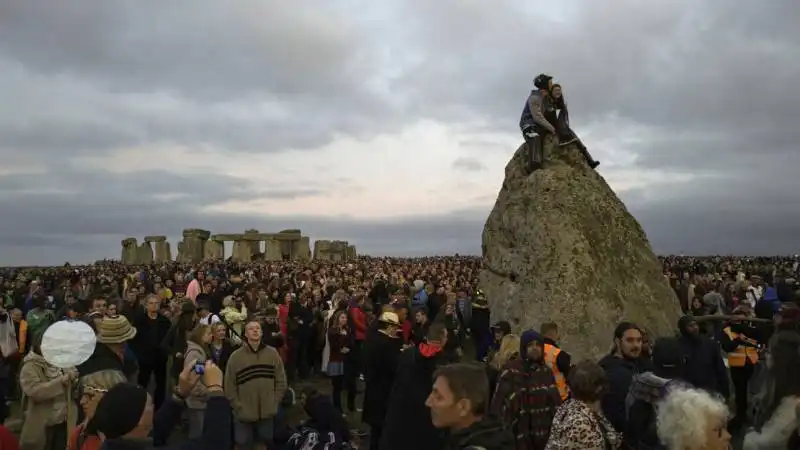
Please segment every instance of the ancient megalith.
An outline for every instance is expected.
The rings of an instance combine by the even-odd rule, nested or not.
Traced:
[[[138,255],[137,238],[126,238],[121,241],[122,250],[121,253],[121,262],[124,264],[138,264]]]
[[[178,255],[178,262],[187,263],[196,263],[202,261],[204,257],[205,244],[210,236],[210,232],[202,229],[183,229],[183,239],[178,245],[179,254]]]
[[[137,262],[140,264],[152,264],[154,259],[153,250],[150,242],[145,240],[137,249]]]
[[[224,241],[219,239],[217,235],[212,235],[205,245],[204,254],[204,259],[209,260],[217,260],[224,259]]]
[[[556,322],[559,326],[563,348],[578,358],[598,357],[608,351],[613,341],[612,333],[617,323],[624,320],[632,321],[646,328],[654,335],[672,335],[680,314],[678,300],[662,274],[662,268],[641,227],[599,173],[589,168],[573,143],[561,148],[551,135],[544,142],[545,168],[530,174],[526,173],[527,148],[523,143],[506,166],[504,182],[483,230],[482,243],[484,266],[480,281],[491,307],[493,320],[508,320],[516,330],[539,327],[544,322]]]
[[[163,263],[161,262],[171,261],[171,254],[168,242],[166,236],[145,236],[144,241],[151,244],[153,247],[153,261],[157,263]]]

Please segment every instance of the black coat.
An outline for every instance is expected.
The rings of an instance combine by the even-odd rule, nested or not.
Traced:
[[[366,386],[364,394],[362,421],[373,426],[379,426],[383,424],[396,374],[398,361],[402,344],[402,340],[398,338],[391,338],[375,329],[371,329],[364,345],[363,363]]]
[[[136,356],[139,361],[152,363],[165,364],[167,356],[161,344],[166,337],[172,325],[171,321],[164,315],[158,314],[155,320],[149,318],[146,313],[142,312],[132,318],[132,324],[137,331],[136,336],[129,343],[130,348]]]
[[[446,444],[444,433],[433,427],[429,408],[424,404],[431,392],[433,381],[433,374],[440,365],[448,362],[441,351],[431,356],[425,356],[425,352],[419,351],[424,345],[409,349],[402,352],[398,360],[398,369],[386,413],[380,445],[380,450],[441,450]]]

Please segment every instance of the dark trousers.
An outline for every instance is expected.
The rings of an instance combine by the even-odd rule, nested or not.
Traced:
[[[286,371],[290,382],[298,378],[303,381],[308,378],[310,369],[308,353],[310,351],[308,334],[302,333],[297,333],[292,335],[288,342],[288,346],[289,352]]]
[[[370,450],[379,450],[380,442],[383,429],[383,425],[374,425],[370,424]]]
[[[731,367],[730,370],[731,377],[734,387],[736,410],[736,416],[733,422],[735,426],[742,426],[747,422],[748,388],[748,384],[754,370],[754,366],[749,363],[742,367]]]
[[[344,382],[344,375],[338,375],[336,376],[331,376],[332,394],[332,401],[333,405],[338,411],[343,412],[342,403],[341,397],[342,397]]]
[[[154,404],[156,408],[160,407],[164,400],[166,392],[167,380],[167,363],[165,359],[161,358],[155,358],[151,360],[139,360],[138,384],[148,390],[152,376],[154,379],[155,388],[153,396]]]
[[[344,367],[344,388],[347,393],[347,401],[346,406],[350,412],[356,411],[357,380],[362,371],[361,365],[362,361],[361,357],[363,345],[363,341],[355,341],[354,345],[346,357]]]

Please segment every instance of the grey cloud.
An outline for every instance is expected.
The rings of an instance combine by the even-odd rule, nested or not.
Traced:
[[[478,160],[473,158],[464,157],[460,157],[453,161],[452,166],[454,169],[469,172],[477,172],[481,171],[486,170],[485,164]]]
[[[688,185],[626,193],[628,204],[645,226],[657,250],[664,252],[794,252],[799,245],[790,228],[798,219],[792,194],[800,188],[796,175],[800,90],[792,89],[800,75],[796,5],[787,1],[758,2],[695,0],[651,2],[576,2],[572,18],[563,23],[534,19],[529,6],[516,2],[409,1],[380,4],[391,23],[367,25],[366,11],[285,8],[262,15],[267,3],[252,0],[231,4],[199,0],[188,10],[183,2],[167,1],[151,7],[132,1],[77,0],[68,4],[7,0],[0,7],[0,84],[5,87],[0,109],[0,158],[5,162],[28,159],[59,168],[49,174],[0,178],[0,255],[8,261],[55,262],[117,255],[120,236],[166,233],[175,241],[183,227],[205,226],[216,231],[301,227],[313,237],[347,238],[369,253],[477,253],[489,198],[475,198],[476,209],[436,218],[420,217],[381,223],[346,219],[250,217],[202,214],[200,205],[248,198],[255,192],[275,198],[318,195],[327,187],[310,186],[298,191],[279,186],[253,186],[240,180],[206,173],[190,177],[161,172],[115,175],[77,170],[69,159],[124,148],[164,144],[265,153],[293,148],[313,151],[338,134],[365,137],[393,131],[421,118],[435,118],[453,126],[518,136],[517,119],[534,74],[551,72],[564,86],[577,132],[592,126],[643,125],[654,130],[653,136],[626,146],[637,155],[635,166],[702,175]],[[462,142],[466,150],[501,151],[496,143]],[[158,200],[164,194],[184,194],[179,200]],[[363,188],[343,180],[339,188]]]

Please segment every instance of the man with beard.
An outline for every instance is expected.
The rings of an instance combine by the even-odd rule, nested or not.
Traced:
[[[398,360],[398,369],[387,407],[379,448],[383,450],[441,450],[445,443],[443,437],[430,421],[430,413],[425,403],[431,391],[431,381],[434,373],[439,366],[449,363],[443,350],[448,338],[446,326],[439,322],[434,322],[430,326],[426,342],[402,352]]]
[[[395,378],[402,341],[398,335],[400,323],[397,314],[390,312],[385,312],[378,318],[378,327],[371,329],[364,345],[363,363],[366,386],[364,394],[362,420],[370,426],[370,450],[378,450],[381,438],[385,415]]]
[[[498,378],[497,386],[490,410],[492,414],[502,419],[504,424],[510,428],[514,437],[514,448],[518,450],[543,450],[548,442],[551,425],[557,408],[562,402],[551,369],[545,364],[544,339],[536,330],[527,330],[520,335],[520,358],[510,360],[504,366]]]
[[[650,361],[642,357],[642,351],[643,333],[638,326],[630,322],[622,322],[614,330],[614,347],[611,353],[600,360],[599,364],[604,369],[608,382],[608,392],[602,397],[601,404],[602,412],[617,431],[621,433],[625,431],[626,423],[626,399],[635,375],[651,370]]]
[[[731,393],[728,381],[728,373],[722,357],[719,345],[710,339],[701,335],[696,320],[691,316],[683,316],[678,323],[679,330],[681,335],[680,340],[686,362],[685,380],[696,388],[703,389],[713,393],[717,393],[727,399]]]

